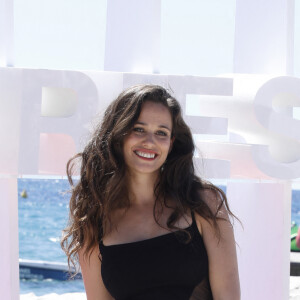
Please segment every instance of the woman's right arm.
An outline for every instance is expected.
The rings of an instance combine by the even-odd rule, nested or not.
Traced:
[[[97,244],[92,250],[91,254],[83,255],[84,249],[81,249],[78,254],[79,256],[79,261],[85,288],[87,297],[87,300],[115,300],[109,293],[105,287],[102,280],[101,271],[101,262],[99,258],[99,248]]]

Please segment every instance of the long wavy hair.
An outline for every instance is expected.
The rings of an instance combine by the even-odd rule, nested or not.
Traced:
[[[168,108],[172,117],[172,132],[171,136],[174,140],[172,148],[162,168],[154,190],[156,199],[153,211],[154,218],[158,224],[156,211],[157,204],[161,207],[168,206],[166,199],[172,199],[172,205],[173,211],[167,221],[167,227],[171,230],[177,229],[179,232],[184,230],[175,226],[177,220],[189,211],[196,212],[211,223],[218,235],[220,233],[217,220],[222,218],[218,212],[224,204],[230,216],[234,216],[229,209],[226,196],[222,190],[210,183],[202,180],[196,176],[193,161],[193,157],[195,148],[191,132],[189,128],[183,119],[179,102],[166,91],[163,87],[155,85],[138,85],[129,88],[121,93],[108,107],[101,122],[96,128],[90,140],[82,152],[70,159],[67,164],[67,174],[71,187],[69,223],[63,234],[61,245],[68,258],[68,263],[75,265],[78,260],[78,251],[83,249],[86,256],[91,250],[103,237],[111,225],[111,215],[114,210],[120,208],[129,208],[130,204],[125,177],[126,169],[123,152],[123,140],[131,131],[140,114],[144,102],[149,101],[162,104]],[[202,198],[201,192],[208,189],[213,192],[218,200],[218,207],[214,213]],[[80,165],[80,178],[75,185],[72,179],[73,170],[79,161]]]

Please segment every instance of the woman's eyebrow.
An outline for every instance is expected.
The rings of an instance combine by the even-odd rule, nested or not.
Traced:
[[[158,125],[159,128],[163,128],[166,129],[171,132],[171,130],[168,126],[164,125]],[[134,124],[144,125],[145,126],[148,124],[140,121],[138,121]]]

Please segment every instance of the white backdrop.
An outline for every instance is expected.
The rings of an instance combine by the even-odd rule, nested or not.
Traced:
[[[182,76],[145,74],[145,72],[158,70],[157,51],[160,19],[159,2],[143,11],[143,18],[136,20],[127,19],[122,25],[122,33],[148,37],[148,43],[154,47],[147,55],[131,55],[130,47],[125,51],[126,55],[121,58],[119,42],[121,38],[118,32],[120,18],[116,18],[122,0],[110,1],[107,12],[107,28],[109,35],[105,49],[105,69],[123,72],[47,70],[0,67],[0,186],[1,196],[0,226],[5,229],[0,250],[0,288],[4,299],[18,299],[18,280],[17,179],[19,175],[65,175],[65,162],[69,157],[81,149],[89,132],[90,122],[97,112],[101,112],[125,87],[140,83],[155,83],[172,89],[184,109],[184,114],[194,133],[196,144],[203,157],[203,162],[195,156],[199,175],[214,179],[228,179],[228,198],[233,210],[243,222],[244,231],[237,223],[235,229],[243,300],[288,299],[289,285],[289,252],[290,242],[291,180],[300,178],[300,121],[293,118],[293,108],[300,105],[300,79],[291,76],[293,29],[291,22],[293,15],[293,2],[285,0],[269,1],[249,0],[237,1],[234,64],[235,73],[217,77]],[[130,39],[131,49],[144,49],[144,38]],[[127,7],[137,13],[143,10],[138,0],[130,0]],[[10,39],[0,39],[0,46],[6,47]],[[265,246],[276,242],[276,247],[272,247],[272,253]],[[248,19],[256,20],[254,27],[249,27]],[[204,138],[205,134],[214,135],[214,140]],[[149,26],[149,22],[154,25],[155,35]],[[142,70],[138,73],[133,73],[137,66]],[[2,55],[2,59],[8,61],[8,56]],[[2,0],[1,4],[10,2]],[[116,58],[118,65],[113,64]]]

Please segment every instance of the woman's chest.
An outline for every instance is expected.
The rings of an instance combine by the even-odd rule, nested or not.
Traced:
[[[104,235],[103,240],[102,239],[104,245],[113,245],[136,242],[149,239],[168,234],[172,231],[167,227],[167,221],[170,215],[170,212],[156,216],[156,220],[153,214],[153,211],[135,212],[128,211],[126,214],[116,214],[112,219],[112,225],[111,229],[108,233]],[[191,225],[192,220],[190,216],[186,215],[178,219],[178,221],[174,224],[178,228],[184,229]]]
[[[103,281],[105,285],[112,295],[117,299],[135,299],[132,295],[140,295],[140,299],[149,299],[144,297],[151,291],[163,295],[164,292],[170,293],[178,293],[183,292],[187,295],[190,295],[195,286],[208,276],[208,260],[206,252],[201,236],[194,232],[194,226],[190,226],[187,230],[191,235],[192,239],[189,243],[185,243],[179,240],[175,232],[136,242],[107,246],[100,242],[100,251],[102,255],[102,262],[101,269]],[[178,299],[186,299],[189,297],[179,297]],[[162,299],[161,295],[158,299]]]

